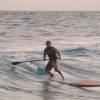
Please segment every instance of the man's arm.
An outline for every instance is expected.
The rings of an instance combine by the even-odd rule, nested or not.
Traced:
[[[61,59],[61,56],[59,51],[55,48],[54,48],[56,52],[58,55],[58,59]]]
[[[43,55],[43,60],[46,60],[46,50],[45,48]]]
[[[58,59],[61,59],[61,56],[59,51],[57,51],[58,57]]]

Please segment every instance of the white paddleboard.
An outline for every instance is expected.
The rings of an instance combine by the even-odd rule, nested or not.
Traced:
[[[96,80],[86,79],[82,79],[84,80],[80,80],[75,82],[69,83],[69,85],[80,87],[100,87],[100,81]]]
[[[82,79],[78,80],[66,80],[68,79],[63,80],[54,78],[48,78],[49,81],[52,81],[57,82],[63,84],[74,86],[79,87],[100,87],[100,81],[98,80],[88,79],[84,79],[80,80]]]

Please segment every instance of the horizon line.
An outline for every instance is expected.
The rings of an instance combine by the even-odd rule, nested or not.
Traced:
[[[0,8],[0,12],[3,11],[37,11],[44,12],[45,11],[49,12],[50,11],[55,11],[53,12],[57,11],[55,12],[66,11],[88,11],[93,12],[91,11],[98,12],[100,11],[100,10],[1,10]]]

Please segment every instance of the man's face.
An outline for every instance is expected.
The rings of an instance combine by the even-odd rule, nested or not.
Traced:
[[[51,45],[50,41],[49,43],[48,41],[46,44],[47,47],[50,47]]]

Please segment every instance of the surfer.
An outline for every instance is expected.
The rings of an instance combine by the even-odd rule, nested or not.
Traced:
[[[49,58],[49,60],[46,66],[45,71],[51,76],[49,77],[53,77],[54,76],[52,72],[51,74],[51,69],[54,68],[54,71],[59,73],[59,74],[62,78],[64,81],[64,77],[60,70],[58,68],[58,60],[56,59],[61,59],[59,51],[55,48],[56,47],[51,46],[51,41],[46,41],[46,48],[44,49],[43,60],[46,60],[46,54]]]

